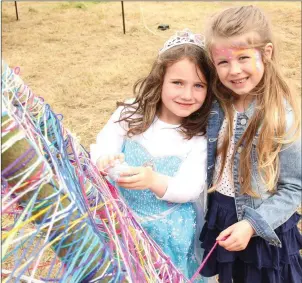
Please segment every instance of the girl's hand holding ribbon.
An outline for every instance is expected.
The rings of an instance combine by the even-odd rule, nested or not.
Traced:
[[[100,173],[105,176],[108,174],[107,171],[109,168],[114,166],[116,162],[123,163],[125,158],[123,153],[119,153],[121,154],[111,155],[105,156],[98,159],[96,163],[96,165]]]
[[[246,220],[242,220],[232,225],[220,233],[220,234],[217,238],[218,244],[224,248],[229,251],[240,251],[245,249],[249,242],[255,231],[251,224]],[[223,240],[226,236],[227,240]]]

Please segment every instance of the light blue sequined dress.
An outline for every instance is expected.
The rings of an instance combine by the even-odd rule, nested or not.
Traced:
[[[169,256],[175,265],[187,278],[191,278],[197,269],[199,265],[194,252],[194,242],[196,230],[196,211],[193,203],[173,203],[160,200],[149,190],[131,190],[120,188],[121,193],[126,202],[136,214],[143,227],[147,232],[161,247],[165,254]],[[153,157],[139,142],[129,139],[125,139],[122,151],[125,155],[125,161],[131,166],[152,166],[155,171],[165,175],[173,177],[178,170],[182,162],[182,158],[175,156],[171,156]]]

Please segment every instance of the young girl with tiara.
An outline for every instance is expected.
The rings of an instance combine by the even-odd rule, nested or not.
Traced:
[[[213,91],[218,101],[213,102],[207,129],[208,141],[208,167],[207,176],[209,189],[209,200],[206,221],[200,239],[205,250],[204,257],[208,255],[216,240],[219,243],[200,273],[206,277],[219,274],[219,283],[295,283],[302,282],[302,263],[299,251],[302,247],[302,240],[297,225],[300,217],[296,211],[301,201],[301,152],[299,103],[294,100],[299,96],[294,96],[280,73],[277,60],[276,47],[267,18],[259,9],[253,6],[229,8],[213,17],[206,40],[209,53],[216,70],[213,86]]]
[[[100,171],[110,171],[118,159],[121,164],[124,160],[130,166],[121,171],[115,183],[118,187],[121,195],[137,217],[143,227],[185,276],[191,277],[197,269],[200,261],[194,248],[200,248],[198,239],[202,224],[198,230],[197,224],[201,223],[204,218],[203,211],[205,197],[203,193],[206,181],[206,140],[205,136],[206,122],[212,101],[212,96],[209,86],[213,72],[204,47],[204,39],[199,35],[192,33],[187,29],[171,37],[160,51],[149,74],[134,85],[135,100],[130,102],[121,103],[108,122],[98,135],[96,144],[91,146],[91,160],[96,163]]]

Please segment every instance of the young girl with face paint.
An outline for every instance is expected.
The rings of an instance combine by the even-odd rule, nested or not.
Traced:
[[[301,169],[300,104],[294,100],[299,96],[293,95],[279,70],[275,46],[270,26],[266,17],[259,9],[253,6],[231,7],[213,17],[206,39],[209,53],[216,70],[213,87],[217,100],[213,103],[207,128],[208,148],[208,172],[207,176],[209,189],[208,210],[204,227],[200,236],[205,258],[217,240],[219,244],[200,273],[207,277],[219,274],[219,283],[295,283],[302,282],[302,263],[299,251],[302,247],[302,239],[296,225],[300,217],[296,212],[301,200]]]
[[[205,197],[203,193],[206,181],[206,143],[205,133],[206,123],[212,101],[212,94],[209,87],[214,71],[206,54],[202,37],[185,30],[171,37],[160,51],[148,76],[136,83],[134,88],[136,97],[133,102],[123,103],[114,113],[106,125],[97,136],[97,143],[91,146],[91,156],[100,171],[105,171],[109,173],[116,160],[125,161],[130,167],[124,168],[115,183],[118,187],[122,197],[132,210],[143,227],[171,259],[174,264],[189,278],[195,273],[201,260],[200,251],[195,251],[196,247],[200,248],[198,239],[202,226],[198,230],[197,225],[203,222],[204,216],[203,210]],[[177,282],[175,278],[170,278],[171,282]]]

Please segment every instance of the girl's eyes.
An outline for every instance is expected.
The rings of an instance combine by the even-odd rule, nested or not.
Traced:
[[[251,58],[248,56],[241,56],[237,59],[240,61],[241,61]],[[219,65],[223,65],[228,63],[228,61],[227,60],[224,60],[220,61],[216,64]]]
[[[220,61],[220,63],[219,61],[217,65],[222,65],[227,63],[227,61]]]
[[[173,81],[172,83],[176,85],[181,86],[183,85],[183,83],[179,81]],[[195,84],[194,86],[197,88],[204,88],[204,85],[202,84]]]
[[[196,84],[195,87],[198,88],[204,88],[204,85],[202,84]]]
[[[240,59],[238,60],[243,60],[251,58],[248,56],[242,56],[238,58]]]
[[[183,84],[179,81],[173,81],[172,83],[176,85],[181,85]]]

